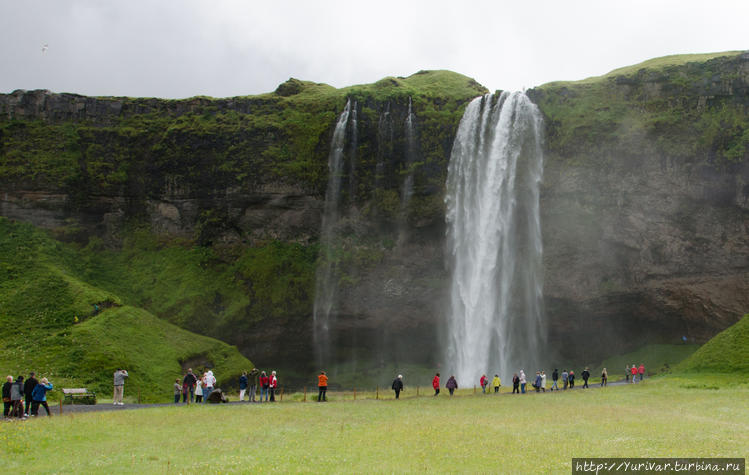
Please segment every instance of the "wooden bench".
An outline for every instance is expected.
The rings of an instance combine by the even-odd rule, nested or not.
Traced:
[[[95,393],[85,388],[63,388],[62,391],[64,396],[63,400],[64,404],[73,404],[78,403],[91,405],[96,404],[96,397]]]

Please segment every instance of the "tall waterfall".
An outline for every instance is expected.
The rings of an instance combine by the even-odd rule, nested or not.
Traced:
[[[335,301],[337,290],[337,286],[333,278],[335,261],[334,257],[335,235],[335,228],[339,219],[339,204],[342,178],[344,171],[344,152],[347,126],[351,115],[351,104],[349,99],[340,115],[333,133],[328,159],[329,177],[326,192],[321,231],[321,259],[316,271],[316,278],[315,299],[313,311],[313,333],[317,362],[320,367],[330,363],[331,335],[331,311]]]
[[[504,93],[499,97],[488,95],[473,100],[468,106],[460,123],[451,154],[447,182],[446,206],[448,266],[451,272],[450,305],[448,319],[447,368],[465,385],[476,384],[480,375],[499,373],[503,381],[509,381],[513,373],[523,369],[530,377],[543,359],[546,337],[542,296],[542,246],[539,210],[539,187],[543,171],[542,138],[542,119],[536,106],[522,92]]]

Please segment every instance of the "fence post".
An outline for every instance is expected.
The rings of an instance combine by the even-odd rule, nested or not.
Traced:
[[[303,402],[306,402],[307,389],[305,385],[304,390]]]
[[[354,386],[353,391],[353,399],[355,402],[356,398],[356,389]]]
[[[138,386],[138,404],[141,404],[141,398],[140,389]]]
[[[418,398],[419,394],[419,386],[417,386],[416,389],[416,395]]]
[[[476,386],[474,383],[473,389],[473,393],[476,394]]]
[[[61,398],[59,401],[59,414],[62,415],[63,411],[63,401]]]
[[[376,398],[378,401],[379,397],[379,386],[377,386],[376,389]]]
[[[283,400],[284,389],[282,386],[280,393],[280,402],[284,401]]]

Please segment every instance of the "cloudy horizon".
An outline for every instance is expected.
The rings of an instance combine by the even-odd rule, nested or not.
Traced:
[[[749,49],[745,23],[749,15],[749,2],[719,0],[710,4],[714,15],[705,13],[703,3],[678,1],[613,3],[590,0],[564,3],[541,0],[530,7],[520,2],[379,2],[373,6],[337,0],[319,3],[290,1],[280,4],[227,0],[208,3],[195,0],[180,2],[105,2],[90,0],[3,2],[0,7],[0,60],[6,66],[0,74],[0,94],[19,89],[45,89],[89,95],[182,98],[200,95],[223,97],[268,93],[290,77],[343,87],[374,82],[386,76],[408,76],[423,69],[448,69],[471,77],[490,89],[516,90],[558,80],[578,80],[661,56]]]

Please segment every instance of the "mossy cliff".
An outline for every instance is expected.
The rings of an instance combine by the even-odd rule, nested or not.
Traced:
[[[444,267],[444,182],[453,138],[467,101],[487,91],[468,77],[444,71],[433,71],[342,89],[291,79],[267,95],[222,99],[198,98],[176,101],[154,99],[94,98],[37,91],[0,95],[0,214],[45,227],[81,252],[76,270],[89,281],[117,292],[122,298],[180,326],[237,344],[244,354],[260,364],[310,359],[312,302],[330,143],[337,118],[348,99],[357,112],[357,128],[349,129],[341,199],[343,215],[336,229],[337,332],[339,357],[351,360],[357,347],[369,359],[437,361],[446,274]],[[549,84],[527,91],[546,117],[546,160],[542,199],[546,301],[552,342],[579,341],[587,351],[605,355],[643,340],[668,341],[685,334],[703,340],[737,320],[749,306],[749,116],[749,54],[729,53],[719,55],[664,58],[580,82]],[[411,100],[418,146],[409,156],[405,127]],[[413,178],[413,196],[404,200],[404,180]]]
[[[713,55],[691,55],[661,58],[575,83],[550,83],[528,92],[545,114],[547,131],[545,176],[541,204],[544,239],[547,310],[559,324],[552,328],[552,340],[567,333],[601,348],[633,338],[658,338],[676,343],[683,334],[702,342],[740,318],[749,306],[749,87],[749,53],[728,53]]]
[[[120,98],[95,98],[35,91],[0,96],[0,214],[51,229],[55,236],[80,248],[84,258],[74,264],[86,280],[118,292],[129,303],[143,307],[182,327],[236,344],[259,365],[310,358],[311,315],[321,213],[328,176],[327,158],[333,129],[344,104],[350,99],[357,113],[357,129],[348,136],[347,166],[342,201],[351,217],[342,224],[351,228],[337,255],[346,271],[340,282],[351,284],[392,250],[399,230],[410,223],[438,244],[442,234],[429,235],[443,223],[443,188],[452,140],[467,101],[488,91],[468,77],[445,71],[421,72],[407,78],[387,78],[372,84],[339,89],[291,78],[271,94],[227,99],[194,98],[181,101]],[[417,152],[408,159],[405,125],[410,103],[415,116]],[[404,209],[400,196],[405,176],[413,177],[413,197]],[[425,265],[442,269],[430,249]]]

